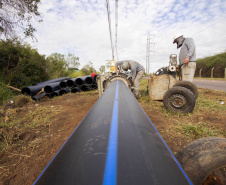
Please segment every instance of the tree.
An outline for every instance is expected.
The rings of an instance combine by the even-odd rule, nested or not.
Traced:
[[[3,34],[6,38],[10,38],[14,37],[16,32],[16,28],[22,29],[26,37],[34,37],[35,28],[32,26],[31,21],[32,18],[39,18],[39,22],[42,21],[40,17],[40,13],[38,11],[38,5],[40,2],[40,0],[1,0],[0,3],[0,35]]]
[[[80,64],[79,61],[79,57],[77,57],[73,54],[69,53],[66,57],[65,61],[66,60],[67,67],[70,68],[78,68]]]
[[[90,60],[90,62],[84,66],[83,67],[81,70],[84,76],[85,75],[89,75],[93,72],[96,72],[95,67],[94,69],[93,64]]]
[[[65,76],[69,75],[67,73],[67,64],[65,59],[65,55],[58,53],[52,53],[51,55],[47,57],[48,65],[48,66],[47,70],[50,76],[50,78],[56,78]]]
[[[99,71],[103,73],[105,70],[105,66],[103,65],[101,65],[99,69]]]
[[[0,43],[0,77],[5,84],[10,84],[13,86],[20,88],[26,86],[31,85],[35,83],[47,80],[49,77],[46,71],[48,63],[47,62],[44,55],[40,55],[37,51],[36,49],[32,49],[30,45],[18,39],[14,38],[15,39],[8,39],[5,41],[1,40]]]

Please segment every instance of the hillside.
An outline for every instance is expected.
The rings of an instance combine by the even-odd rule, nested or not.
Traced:
[[[201,76],[204,77],[211,77],[211,70],[214,66],[213,75],[213,77],[216,78],[224,78],[226,65],[226,52],[218,54],[217,55],[204,58],[200,59],[197,60],[197,64],[195,76],[198,77],[200,69],[202,69],[201,72]]]

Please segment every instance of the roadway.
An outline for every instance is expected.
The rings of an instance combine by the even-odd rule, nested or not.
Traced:
[[[198,88],[203,88],[215,90],[222,91],[226,92],[226,80],[217,80],[213,79],[215,80],[207,79],[194,79],[193,82]],[[150,77],[143,77],[144,79],[148,79]]]
[[[226,81],[220,80],[203,79],[194,79],[193,82],[198,88],[205,88],[215,90],[222,91],[226,92]]]

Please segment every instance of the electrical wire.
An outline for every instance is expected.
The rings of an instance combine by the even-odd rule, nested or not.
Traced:
[[[109,0],[106,0],[106,4],[108,17],[109,30],[110,36],[111,45],[112,53],[112,58],[114,61],[114,48],[112,40],[112,36],[111,25],[110,10],[110,7]]]
[[[190,36],[193,36],[198,34],[213,26],[218,23],[225,19],[226,19],[226,17],[224,17],[224,18],[219,20],[216,22],[201,30]],[[168,50],[170,48],[166,48],[166,49],[161,50],[161,52]]]
[[[117,43],[117,36],[118,22],[118,0],[115,0],[115,50],[117,58],[118,61],[119,59],[118,58]]]
[[[172,31],[168,34],[162,39],[159,41],[156,42],[160,42],[164,40],[165,40],[166,37],[170,35],[173,35],[171,34],[177,32],[175,31],[182,27],[186,27],[188,23],[192,23],[193,19],[190,19],[190,20],[183,23],[184,24],[180,26],[175,29],[172,30],[174,31]],[[196,17],[201,13],[204,13],[202,12],[208,8],[208,7],[214,3],[215,3],[215,0],[214,0],[206,6],[204,7],[206,8],[204,8],[196,14],[193,16]],[[194,10],[193,11],[194,13]]]
[[[226,19],[226,17],[224,17],[224,18],[214,23],[200,31],[192,35],[193,36],[198,34],[204,31],[210,27],[211,27],[216,24],[220,22],[225,19]]]

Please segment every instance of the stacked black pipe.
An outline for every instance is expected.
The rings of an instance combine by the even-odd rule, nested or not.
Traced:
[[[37,83],[32,86],[24,87],[21,91],[21,93],[27,95],[31,96],[33,100],[38,100],[45,96],[52,98],[56,96],[60,96],[69,92],[74,93],[80,92],[83,91],[88,91],[92,90],[97,89],[97,84],[95,78],[94,78],[89,75],[88,76],[84,76],[75,78],[65,77],[58,78],[43,82]]]

